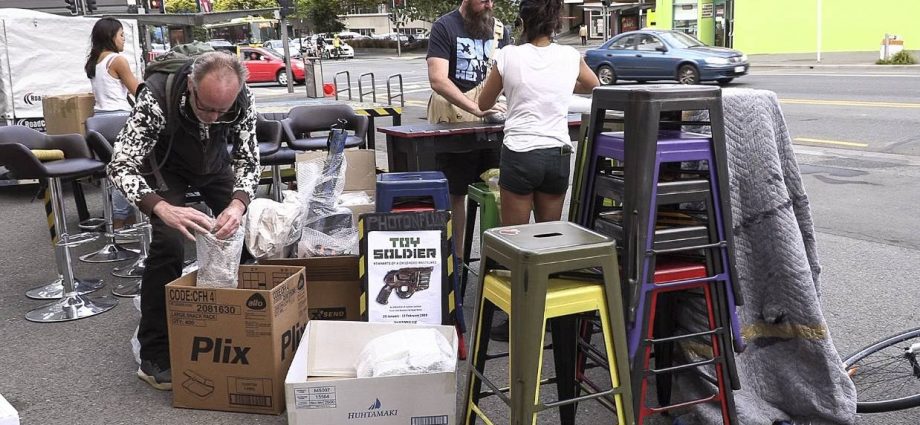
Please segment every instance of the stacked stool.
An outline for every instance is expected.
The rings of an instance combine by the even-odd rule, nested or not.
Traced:
[[[375,189],[375,211],[379,213],[396,212],[396,207],[400,200],[424,198],[430,198],[435,210],[450,211],[451,208],[448,181],[441,171],[419,171],[415,172],[398,172],[378,174]],[[461,273],[453,273],[453,287],[456,325],[460,342],[460,356],[463,360],[466,355],[466,346],[463,334],[466,330],[462,307],[462,296],[458,296],[460,289],[458,277]],[[457,271],[458,262],[456,255],[456,246],[451,246],[453,261],[447,266]],[[452,229],[448,224],[447,235],[451,235]]]
[[[601,235],[568,222],[548,222],[490,229],[483,234],[479,279],[480,285],[476,332],[465,399],[467,403],[462,424],[473,424],[478,415],[487,423],[494,423],[478,405],[483,395],[497,395],[511,408],[510,417],[512,425],[535,424],[538,411],[559,407],[562,423],[574,423],[575,403],[590,399],[607,399],[616,405],[617,424],[633,424],[634,420],[619,281],[619,276],[613,241]],[[566,341],[568,336],[575,337],[574,321],[557,322],[558,318],[589,312],[600,315],[612,389],[574,399],[575,387],[574,341]],[[508,313],[510,328],[509,354],[510,374],[510,398],[484,376],[492,314],[497,307]],[[552,322],[559,402],[537,403],[540,383],[545,324],[549,318]],[[551,279],[551,275],[594,267],[602,271],[603,282],[561,279]],[[480,394],[483,382],[491,389],[491,393]],[[509,270],[489,272],[491,266],[502,266]]]
[[[465,297],[469,268],[469,264],[475,260],[471,259],[474,230],[477,210],[479,214],[479,233],[480,239],[485,231],[501,224],[498,202],[495,195],[484,181],[468,185],[468,199],[466,217],[463,239],[463,266],[461,270],[461,297]]]
[[[613,87],[594,90],[586,161],[586,176],[575,218],[581,224],[617,240],[622,249],[623,275],[628,284],[623,296],[629,303],[627,323],[634,392],[639,424],[652,414],[705,402],[718,403],[725,423],[737,423],[731,389],[739,387],[730,346],[739,352],[745,349],[735,311],[741,300],[733,263],[728,178],[720,89],[716,87],[667,85],[633,88]],[[662,301],[679,295],[701,294],[706,304],[704,322],[709,324],[705,330],[673,335],[673,325],[654,315],[662,310]],[[717,391],[709,397],[668,405],[671,374],[700,371],[704,367],[713,367]],[[710,358],[673,366],[670,350],[674,344],[700,339],[709,341]],[[601,119],[609,109],[624,113],[624,132],[601,132]],[[648,406],[645,391],[650,377],[658,377],[659,406]],[[670,269],[675,255],[699,265],[691,274],[682,274]],[[687,122],[680,119],[682,111],[709,111],[710,122]],[[712,136],[681,132],[681,125],[710,126]],[[680,170],[680,162],[703,161],[709,168],[703,172]],[[603,199],[613,199],[622,203],[616,208],[603,208]],[[610,160],[620,161],[622,168],[601,167]],[[702,209],[685,209],[686,204],[702,205]],[[650,367],[652,352],[655,356],[655,367]]]
[[[48,136],[23,126],[0,127],[0,163],[21,178],[48,180],[51,191],[51,204],[59,235],[55,245],[55,251],[58,269],[62,276],[63,292],[59,300],[33,310],[26,314],[26,319],[35,322],[57,322],[74,320],[92,316],[109,310],[117,305],[117,300],[106,297],[91,297],[80,294],[76,280],[73,275],[71,247],[86,241],[74,242],[67,232],[61,181],[66,178],[76,178],[90,176],[103,170],[106,164],[92,158],[83,136],[78,135]],[[65,159],[41,162],[33,150],[61,150]]]

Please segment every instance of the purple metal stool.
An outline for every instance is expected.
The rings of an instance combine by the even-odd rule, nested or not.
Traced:
[[[651,277],[654,272],[654,256],[659,254],[700,249],[716,250],[719,261],[714,273],[703,279],[697,279],[668,284],[669,287],[680,286],[690,286],[706,281],[721,281],[727,283],[727,306],[736,351],[743,351],[744,347],[739,321],[736,312],[735,297],[729,268],[724,266],[729,264],[725,230],[720,204],[720,193],[712,148],[712,139],[705,135],[666,130],[660,132],[655,154],[654,168],[650,174],[653,179],[646,187],[650,187],[652,191],[645,191],[649,197],[642,196],[635,210],[647,213],[648,226],[644,226],[646,230],[644,246],[635,246],[637,263],[641,272],[639,282],[632,290],[630,298],[632,325],[628,337],[631,359],[635,355],[644,326],[636,314],[645,311],[646,298],[648,293],[661,285],[656,286]],[[655,225],[658,202],[658,178],[662,164],[688,161],[704,161],[709,165],[708,170],[710,189],[710,201],[708,207],[712,212],[710,220],[714,222],[712,239],[703,245],[696,244],[691,238],[689,246],[684,246],[659,248],[655,242]],[[617,133],[603,133],[595,139],[595,157],[605,157],[625,161],[625,142],[622,131]]]

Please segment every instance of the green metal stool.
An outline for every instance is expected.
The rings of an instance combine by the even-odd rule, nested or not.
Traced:
[[[536,424],[537,412],[559,406],[562,423],[574,423],[575,403],[603,397],[614,400],[617,407],[617,424],[635,424],[633,410],[623,308],[615,247],[612,240],[572,223],[561,221],[495,228],[484,231],[479,276],[480,292],[476,315],[479,319],[471,358],[469,382],[465,396],[467,403],[460,423],[471,424],[481,415],[487,423],[492,423],[477,406],[483,382],[511,408],[511,425]],[[611,369],[612,389],[575,398],[574,360],[576,345],[575,320],[562,323],[571,324],[570,329],[552,322],[559,402],[540,403],[538,398],[545,320],[593,309],[575,308],[591,296],[599,296],[604,302],[595,309],[605,313],[610,333],[604,335],[609,357],[616,363]],[[509,312],[510,332],[509,351],[510,397],[483,376],[484,364],[488,357],[487,347],[493,312],[497,306]],[[550,279],[551,275],[598,267],[603,273],[603,286],[596,282]],[[510,271],[510,280],[498,278],[496,272],[487,275],[488,268],[501,265]],[[592,295],[591,288],[602,288],[602,294]]]
[[[481,239],[483,233],[487,230],[501,225],[501,219],[495,194],[491,191],[486,183],[479,182],[468,185],[468,198],[466,218],[466,223],[463,242],[463,266],[461,272],[461,296],[465,296],[470,262],[475,260],[470,258],[472,249],[475,218],[477,210],[479,211],[479,234]]]

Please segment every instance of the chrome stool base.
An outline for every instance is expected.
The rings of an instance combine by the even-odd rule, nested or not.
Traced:
[[[26,315],[26,319],[33,322],[48,323],[68,321],[75,320],[96,315],[114,308],[117,304],[117,299],[106,296],[90,298],[82,295],[72,294],[59,300],[28,312]]]
[[[141,256],[134,263],[121,267],[113,268],[111,273],[113,276],[125,278],[141,278],[145,270],[145,266],[146,256]]]
[[[106,224],[106,220],[104,218],[96,217],[94,218],[90,218],[79,223],[78,227],[82,230],[88,232],[97,232],[103,230]]]
[[[65,244],[69,247],[73,247],[81,245],[86,243],[95,241],[103,235],[101,233],[91,232],[82,232],[84,233],[72,234],[68,234],[67,243]],[[63,244],[63,241],[58,241],[58,244]]]
[[[128,282],[121,283],[112,288],[112,294],[118,297],[127,298],[132,298],[141,294],[141,279],[136,279]]]
[[[44,300],[61,299],[64,293],[63,278],[59,276],[59,278],[51,283],[38,288],[34,288],[26,292],[26,296],[31,299]],[[75,292],[79,295],[83,295],[91,293],[99,289],[104,285],[102,279],[85,279],[75,278]]]
[[[89,263],[103,263],[123,261],[136,258],[139,256],[139,252],[140,251],[123,247],[114,241],[114,235],[110,242],[99,250],[95,252],[88,254],[79,257],[81,261]]]

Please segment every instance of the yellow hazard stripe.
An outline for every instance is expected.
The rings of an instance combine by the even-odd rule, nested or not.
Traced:
[[[403,111],[403,107],[387,107],[383,108],[364,108],[356,109],[355,112],[360,115],[365,115],[375,117],[384,117],[388,116],[401,115]]]

